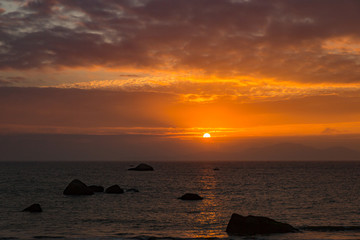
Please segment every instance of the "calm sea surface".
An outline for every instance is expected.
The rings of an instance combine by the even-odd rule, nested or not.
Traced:
[[[281,240],[300,239],[360,239],[360,163],[280,162],[229,162],[183,163],[158,162],[150,163],[156,170],[152,172],[125,171],[134,163],[119,163],[101,162],[79,163],[0,163],[0,239],[144,239],[277,239]],[[302,229],[300,233],[242,238],[229,237],[224,230],[233,212],[244,215],[258,215],[270,217]],[[80,179],[88,185],[101,185],[105,187],[116,184],[125,189],[136,188],[139,192],[129,192],[117,195],[100,193],[90,196],[65,196],[61,194],[69,182],[75,178]],[[201,201],[182,201],[176,198],[187,192],[197,193],[205,198]],[[34,203],[39,203],[43,209],[43,213],[27,213],[20,210]],[[221,170],[214,171],[215,166]]]

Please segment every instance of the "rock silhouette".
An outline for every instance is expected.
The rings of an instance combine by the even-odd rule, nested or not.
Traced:
[[[38,204],[32,204],[32,205],[28,207],[21,211],[24,212],[32,212],[30,213],[38,212],[42,212],[42,209],[40,205]]]
[[[124,193],[124,190],[119,187],[119,185],[115,185],[108,187],[105,191],[106,193],[113,194],[119,194]]]
[[[147,164],[142,163],[140,164],[134,168],[130,168],[127,170],[138,171],[152,171],[154,170],[152,166],[151,168],[151,166]]]
[[[202,197],[201,197],[197,194],[191,193],[187,193],[182,196],[177,199],[186,200],[201,200],[204,198]]]
[[[79,180],[78,179],[74,179],[71,183],[70,182],[64,191],[63,194],[66,195],[91,195],[95,193],[85,184]]]
[[[94,192],[104,192],[104,187],[102,186],[92,185],[88,187]]]
[[[298,230],[292,226],[286,223],[282,223],[266,217],[257,216],[253,216],[249,215],[250,216],[245,217],[235,213],[233,213],[225,231],[230,235],[236,235],[241,236],[261,234],[285,233],[293,232],[297,232]]]

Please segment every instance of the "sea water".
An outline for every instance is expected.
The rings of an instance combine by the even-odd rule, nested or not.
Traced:
[[[360,163],[354,162],[178,162],[167,162],[150,162],[156,171],[146,172],[127,171],[128,168],[138,163],[120,162],[66,162],[0,163],[0,239],[182,239],[277,239],[281,240],[296,239],[360,239]],[[302,230],[298,233],[253,236],[249,237],[232,237],[227,235],[225,230],[232,213],[263,216],[288,223]],[[64,196],[63,191],[69,182],[75,179],[79,179],[88,185],[101,185],[105,187],[117,184],[124,189],[136,188],[140,192],[126,192],[122,194],[111,194],[99,193],[89,196]],[[205,198],[200,201],[182,201],[177,198],[186,193],[196,193]],[[34,203],[39,203],[43,209],[43,213],[29,213],[20,211]]]

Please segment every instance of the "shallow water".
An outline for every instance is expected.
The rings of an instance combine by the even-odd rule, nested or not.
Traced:
[[[57,237],[61,239],[148,239],[152,236],[156,239],[282,239],[360,239],[360,163],[280,162],[228,162],[182,163],[158,162],[150,163],[156,170],[152,172],[125,171],[132,163],[91,162],[87,163],[67,163],[0,163],[0,237],[5,238],[34,239],[45,239]],[[291,224],[303,230],[298,233],[243,238],[229,237],[224,230],[233,212],[245,215],[261,215]],[[116,195],[100,193],[90,196],[64,196],[62,193],[68,183],[76,177],[89,185],[102,185],[106,187],[118,183],[123,189],[138,188],[139,192]],[[202,201],[189,202],[176,199],[186,192],[193,192],[205,197]],[[42,213],[26,213],[20,211],[33,203],[39,203],[43,209]],[[214,171],[215,166],[221,170]]]

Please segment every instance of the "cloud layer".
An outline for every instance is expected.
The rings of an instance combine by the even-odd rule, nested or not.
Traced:
[[[5,88],[0,88],[0,133],[33,133],[120,134],[133,134],[171,136],[202,136],[202,132],[211,131],[215,136],[284,135],[337,134],[355,134],[360,133],[360,114],[358,108],[360,101],[360,97],[317,96],[297,98],[292,100],[286,99],[274,101],[244,102],[240,99],[219,98],[209,102],[184,101],[176,94],[94,90],[43,88]]]
[[[360,21],[360,2],[355,0],[340,1],[334,0],[282,0],[269,1],[265,0],[199,0],[195,1],[141,0],[137,1],[123,0],[91,0],[87,1],[69,0],[29,0],[5,1],[0,4],[0,69],[25,69],[97,66],[120,69],[135,69],[145,71],[197,71],[221,77],[247,76],[272,78],[283,81],[349,83],[359,82],[360,70],[360,47],[358,25]]]
[[[316,0],[132,0],[2,0],[0,4],[0,115],[0,133],[53,133],[142,134],[174,136],[186,136],[210,129],[223,133],[278,135],[314,134],[333,135],[360,132],[359,94],[360,90],[360,33],[358,25],[360,21],[360,1]]]

